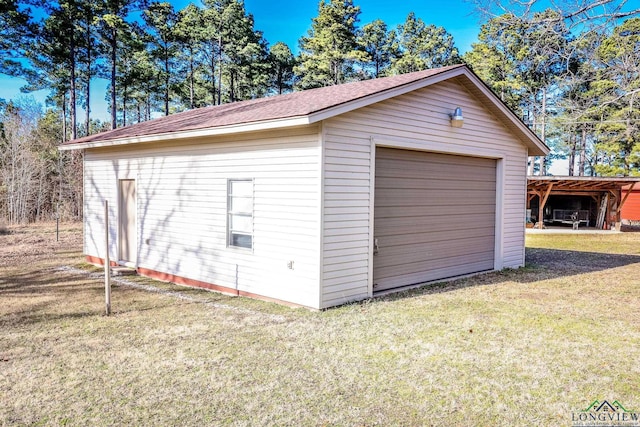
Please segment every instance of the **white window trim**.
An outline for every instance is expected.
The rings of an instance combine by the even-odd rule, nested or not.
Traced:
[[[254,180],[250,178],[229,178],[227,181],[227,207],[226,205],[227,215],[226,234],[227,248],[231,248],[235,250],[253,251],[254,245],[254,217],[255,195],[255,191]],[[251,183],[251,212],[232,211],[232,199],[234,195],[232,193],[232,182],[247,182]],[[232,221],[231,219],[233,215],[248,217],[251,219],[251,230],[249,234],[245,232],[234,232],[231,228]],[[239,235],[248,235],[251,239],[251,243],[250,247],[235,245],[234,246],[232,237],[234,234]]]

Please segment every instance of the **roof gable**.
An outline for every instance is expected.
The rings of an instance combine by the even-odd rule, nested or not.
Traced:
[[[492,113],[496,114],[528,147],[531,155],[547,154],[548,149],[489,89],[483,82],[463,64],[394,76],[337,85],[263,98],[195,109],[69,141],[62,144],[59,149],[77,149],[157,141],[191,137],[252,131],[310,124],[451,78],[463,77],[467,88],[475,96],[479,96],[486,105],[493,106]]]

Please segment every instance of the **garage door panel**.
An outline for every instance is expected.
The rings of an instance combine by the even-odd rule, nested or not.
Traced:
[[[419,274],[425,271],[437,270],[446,271],[447,275],[442,277],[449,277],[459,275],[458,271],[472,272],[467,269],[468,264],[481,265],[483,270],[494,268],[492,263],[491,265],[487,260],[489,253],[479,252],[467,256],[465,260],[464,264],[460,264],[460,257],[452,256],[431,260],[400,264],[389,266],[387,276],[382,277],[392,277],[404,275]],[[411,267],[415,265],[415,268]]]
[[[380,164],[376,161],[376,167],[381,167],[385,168],[384,173],[377,176],[398,179],[409,179],[438,180],[443,174],[447,174],[450,170],[450,165],[433,165],[428,170],[418,169],[413,164],[403,168],[401,162],[396,165],[391,165],[385,161]],[[491,181],[494,169],[485,167],[476,167],[470,166],[466,168],[466,173],[452,178],[457,182],[472,182],[476,180],[483,181]]]
[[[376,204],[375,211],[375,218],[398,218],[415,217],[423,215],[428,216],[431,218],[450,215],[458,215],[462,212],[469,212],[468,210],[462,209],[451,209],[443,210],[440,205],[432,205],[425,201],[416,201],[416,203],[411,206],[403,206],[401,210],[396,209],[394,206],[380,206]],[[471,213],[478,215],[485,213],[485,209],[491,209],[494,211],[489,213],[495,217],[495,206],[480,205],[482,206],[482,210],[479,209]]]
[[[457,156],[449,154],[398,149],[393,148],[377,147],[377,154],[383,154],[376,157],[382,162],[393,162],[398,160],[407,165],[416,165],[416,168],[421,168],[424,156],[428,156],[430,166],[435,167],[439,165],[443,165],[447,166],[451,165],[451,158],[456,157],[455,161],[457,165],[469,167],[480,167],[491,168],[491,163],[481,163],[477,161],[480,158],[468,156]]]
[[[396,203],[405,204],[412,201],[423,201],[438,200],[442,201],[447,200],[451,202],[459,198],[461,203],[470,204],[485,203],[488,197],[493,197],[495,193],[495,189],[487,190],[459,189],[458,190],[428,189],[423,189],[381,188],[378,194],[376,194],[381,206],[388,205]]]
[[[412,232],[410,228],[394,228],[389,230],[388,235],[376,235],[378,241],[379,251],[387,250],[393,247],[424,243],[434,246],[441,246],[441,244],[462,239],[469,239],[471,245],[472,239],[482,239],[483,243],[495,234],[494,228],[465,228],[448,231],[420,232]],[[460,246],[455,243],[455,247]]]
[[[376,153],[376,174],[374,220],[374,233],[378,249],[374,259],[374,291],[382,290],[493,269],[494,265],[496,160],[381,148]]]
[[[404,188],[402,189],[433,190],[457,191],[463,182],[465,189],[472,189],[478,191],[492,191],[496,188],[494,181],[486,180],[466,180],[462,179],[456,180],[448,180],[444,182],[436,180],[432,178],[428,179],[399,178],[397,176],[385,178],[378,188],[380,190]]]
[[[491,265],[485,260],[475,262],[471,262],[467,263],[462,266],[449,267],[445,266],[432,266],[426,270],[416,273],[405,273],[399,270],[394,271],[394,274],[388,277],[379,278],[387,285],[386,289],[390,289],[407,286],[407,283],[412,284],[418,284],[428,282],[436,281],[453,277],[485,271],[489,271],[493,269],[493,265]],[[385,290],[376,288],[375,291]]]
[[[456,230],[460,230],[477,229],[476,223],[492,223],[496,217],[494,212],[480,214],[474,213],[469,213],[450,215],[430,215],[429,217],[421,216],[414,216],[376,217],[376,221],[379,221],[380,228],[376,230],[376,236],[379,237],[397,234],[416,233],[416,229],[427,227],[434,230],[450,229],[452,224],[456,226]]]
[[[401,263],[416,262],[425,259],[441,259],[456,256],[462,257],[468,255],[472,255],[479,252],[492,252],[494,248],[486,246],[487,236],[478,236],[480,237],[467,238],[465,246],[461,247],[456,240],[451,239],[442,241],[430,242],[424,242],[409,244],[400,244],[386,247],[382,244],[378,250],[378,266],[392,265],[395,263]]]

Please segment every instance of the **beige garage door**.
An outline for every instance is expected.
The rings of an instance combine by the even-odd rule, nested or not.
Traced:
[[[374,230],[374,292],[492,269],[494,265],[496,185],[496,160],[383,148],[378,148],[376,155]]]

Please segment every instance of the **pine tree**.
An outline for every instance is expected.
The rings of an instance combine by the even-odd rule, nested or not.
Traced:
[[[367,56],[357,43],[357,24],[360,11],[360,6],[354,6],[352,0],[331,0],[327,3],[321,0],[319,4],[318,16],[312,19],[312,24],[306,36],[300,39],[300,54],[295,71],[299,79],[296,85],[298,89],[305,89],[339,84],[357,79],[356,65],[367,60]]]
[[[21,4],[14,0],[0,0],[0,73],[15,76],[22,76],[27,72],[19,60],[25,56],[25,52],[27,48],[28,41],[36,35],[37,29],[36,25],[31,21],[31,10],[23,8]]]
[[[172,5],[166,1],[162,3],[153,3],[144,11],[143,16],[147,28],[150,34],[150,52],[156,63],[156,73],[157,84],[163,96],[164,114],[169,116],[170,110],[170,101],[172,93],[172,89],[175,63],[175,59],[178,51],[177,36],[174,31],[178,21],[178,17]]]
[[[128,31],[129,27],[127,20],[131,11],[135,9],[142,9],[146,3],[146,0],[102,0],[99,8],[98,25],[101,42],[107,65],[102,71],[101,75],[109,80],[109,98],[111,122],[111,129],[117,128],[117,86],[116,82],[119,47],[119,39],[123,33]]]
[[[283,42],[278,42],[270,48],[269,54],[269,58],[271,66],[271,87],[276,93],[281,94],[292,90],[294,75],[293,71],[295,64],[295,58],[289,47]]]
[[[178,65],[181,74],[187,77],[182,84],[176,88],[182,100],[183,104],[187,104],[190,109],[205,105],[204,92],[199,76],[202,72],[206,65],[206,59],[203,53],[204,44],[206,39],[204,16],[203,10],[193,4],[189,4],[185,9],[181,10],[178,14],[178,20],[175,26],[174,31],[179,50],[178,55]]]
[[[598,51],[599,56],[604,66],[601,80],[597,83],[603,88],[607,88],[608,95],[600,105],[602,114],[605,119],[596,129],[601,140],[598,147],[607,159],[607,163],[596,166],[597,174],[613,176],[620,175],[626,176],[633,175],[640,175],[640,102],[637,97],[640,92],[640,18],[634,18],[626,21],[621,25],[615,28],[612,34],[604,40]]]
[[[385,75],[390,64],[393,59],[399,56],[398,44],[397,44],[395,31],[389,31],[386,23],[379,19],[368,24],[364,25],[359,34],[358,42],[362,48],[368,55],[365,64],[365,68],[369,68],[368,76],[376,78]]]
[[[392,59],[389,73],[394,74],[400,74],[461,63],[458,50],[455,46],[453,38],[444,28],[431,25],[426,25],[422,19],[417,18],[412,11],[407,17],[404,23],[397,27],[398,48],[400,52],[398,56]]]

